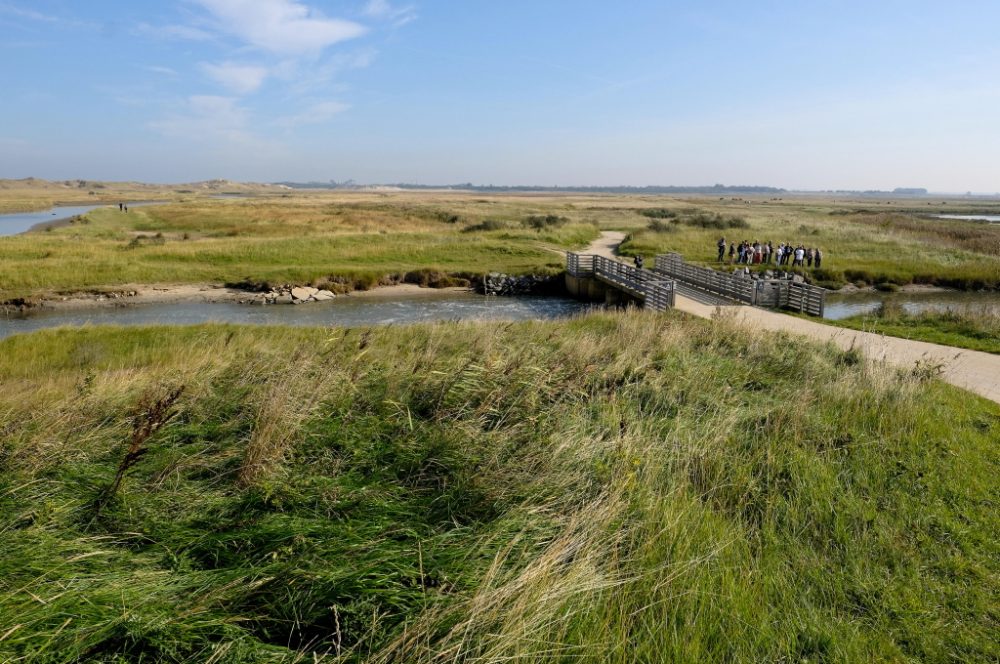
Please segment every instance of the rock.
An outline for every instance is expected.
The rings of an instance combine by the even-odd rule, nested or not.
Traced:
[[[294,300],[292,294],[285,293],[276,296],[273,301],[276,304],[292,304]]]
[[[805,280],[803,276],[799,275],[794,275],[792,279],[793,283],[805,283]]]
[[[291,295],[294,300],[308,301],[319,289],[308,287],[297,287],[291,289]]]
[[[327,290],[319,290],[313,295],[313,299],[317,301],[325,301],[334,299],[336,297],[335,294]]]
[[[535,275],[513,276],[497,273],[490,273],[482,278],[475,286],[476,292],[487,295],[510,296],[530,295],[556,291],[560,279]]]

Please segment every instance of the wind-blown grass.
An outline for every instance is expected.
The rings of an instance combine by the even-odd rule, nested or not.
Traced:
[[[326,661],[995,661],[998,656],[998,455],[998,407],[921,375],[860,363],[856,354],[675,315],[597,314],[561,322],[438,325],[364,330],[298,330],[215,326],[47,331],[0,341],[0,659],[7,661],[166,661],[263,662]],[[175,417],[144,444],[150,450],[128,472],[116,496],[95,519],[88,506],[120,466],[137,402],[184,387]]]
[[[596,237],[599,231],[591,224],[574,224],[540,230],[522,229],[470,234],[445,221],[422,219],[412,222],[383,213],[383,221],[337,220],[327,226],[294,206],[286,206],[288,218],[272,219],[263,203],[207,205],[216,212],[194,215],[187,206],[138,208],[124,215],[113,209],[95,210],[83,221],[52,232],[0,238],[0,300],[84,289],[112,288],[126,284],[184,283],[233,283],[243,281],[304,284],[347,279],[372,284],[389,275],[429,269],[452,274],[481,274],[494,270],[512,273],[557,273],[565,264],[557,248],[581,248]],[[256,210],[257,216],[250,216],[239,226],[239,210]],[[136,237],[154,238],[142,243]]]
[[[899,337],[993,353],[1000,353],[1000,316],[997,312],[966,309],[938,311],[926,311],[915,314],[908,313],[898,304],[888,299],[874,314],[854,316],[830,322],[845,327]]]

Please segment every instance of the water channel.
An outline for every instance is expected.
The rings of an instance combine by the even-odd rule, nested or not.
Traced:
[[[22,213],[0,214],[0,236],[10,236],[27,232],[36,226],[64,220],[88,213],[102,207],[118,207],[115,205],[103,204],[101,205],[69,206],[57,206],[44,211]],[[129,208],[137,208],[163,204],[163,202],[155,201],[145,201],[143,202],[128,202]]]
[[[332,301],[298,306],[288,305],[255,306],[232,303],[187,303],[157,304],[79,309],[54,309],[37,311],[24,316],[0,317],[0,338],[60,326],[78,327],[88,325],[181,325],[214,322],[242,324],[341,327],[402,324],[454,320],[532,320],[561,318],[588,310],[591,305],[562,297],[490,297],[467,293],[444,292],[440,293],[386,297],[342,297]]]
[[[837,320],[857,315],[875,313],[883,302],[890,301],[899,304],[907,313],[916,314],[926,311],[966,311],[971,310],[1000,313],[1000,292],[933,291],[932,292],[898,293],[865,293],[846,295],[828,295],[825,304],[825,319]]]
[[[984,221],[992,223],[1000,223],[1000,215],[972,215],[950,214],[943,214],[941,215],[935,215],[935,218],[944,219],[974,221]]]
[[[102,206],[98,205],[89,205],[85,206],[59,206],[40,212],[36,212],[5,214],[0,214],[0,236],[14,235],[26,232],[38,224],[60,221],[87,213]]]

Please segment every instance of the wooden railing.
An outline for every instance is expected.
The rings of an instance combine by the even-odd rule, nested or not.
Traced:
[[[571,276],[582,277],[592,276],[632,296],[642,300],[647,308],[662,311],[673,307],[675,303],[675,282],[653,271],[641,269],[606,257],[568,252],[567,257],[567,271]]]
[[[802,283],[789,282],[789,287],[787,301],[783,304],[784,308],[819,317],[823,317],[825,308],[825,289]]]
[[[757,306],[787,309],[820,317],[824,314],[826,290],[812,285],[781,279],[751,279],[748,275],[730,274],[689,264],[679,254],[667,254],[655,257],[654,271],[673,278],[686,285],[739,302]]]
[[[753,304],[755,288],[752,280],[746,277],[723,273],[718,271],[689,264],[679,254],[656,255],[654,266],[655,271],[676,279],[687,285],[743,303]]]
[[[570,275],[579,277],[590,276],[594,275],[594,260],[595,256],[591,255],[567,252],[567,271]]]

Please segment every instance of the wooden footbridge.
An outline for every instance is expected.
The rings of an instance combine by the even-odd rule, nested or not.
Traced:
[[[668,277],[653,271],[640,269],[612,259],[597,255],[571,253],[567,253],[567,287],[574,296],[586,296],[592,299],[604,299],[609,302],[631,298],[642,302],[646,308],[662,311],[672,308],[675,303],[676,282]],[[615,293],[624,293],[627,298],[622,298]]]
[[[678,288],[708,294],[727,302],[771,308],[786,309],[823,317],[826,290],[797,281],[784,279],[752,279],[748,275],[731,274],[689,264],[676,254],[656,256],[653,270],[641,269],[604,256],[569,252],[567,256],[567,287],[571,294],[593,300],[604,300],[609,303],[631,300],[642,302],[646,308],[663,311],[674,307]]]

